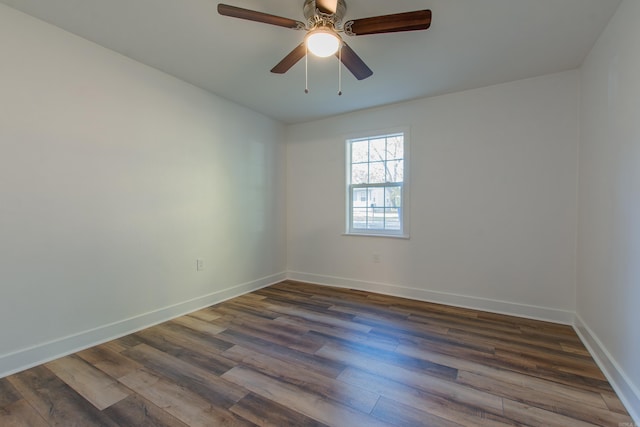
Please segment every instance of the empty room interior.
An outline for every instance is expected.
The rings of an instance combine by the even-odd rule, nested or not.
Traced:
[[[640,425],[640,4],[638,0],[317,0],[226,0],[229,4],[197,0],[0,0],[0,426],[172,425],[467,426],[487,425],[632,427]],[[337,49],[317,57],[310,40],[317,32],[337,39]]]

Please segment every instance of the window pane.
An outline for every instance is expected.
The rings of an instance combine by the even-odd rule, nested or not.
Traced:
[[[400,209],[394,208],[389,209],[385,209],[385,229],[390,230],[400,230]]]
[[[357,208],[365,208],[368,206],[367,195],[368,190],[365,188],[355,188],[352,192],[352,207]]]
[[[353,228],[358,229],[365,229],[367,226],[367,208],[353,208]]]
[[[402,192],[400,187],[385,187],[385,206],[394,208],[402,206]]]
[[[380,230],[384,229],[384,208],[376,208],[368,210],[367,221],[367,229],[376,229]]]
[[[384,162],[378,162],[374,163],[369,163],[369,179],[368,183],[372,184],[375,183],[382,183],[386,182],[385,180],[386,176],[385,175],[385,171]]]
[[[352,164],[351,184],[363,184],[369,182],[368,171],[369,167],[367,162],[363,164]]]
[[[387,139],[387,155],[386,160],[403,159],[404,157],[404,138],[400,135],[394,136]]]
[[[384,161],[385,159],[386,142],[386,138],[382,138],[380,139],[376,139],[370,140],[370,153],[369,158],[371,162],[380,161]]]
[[[390,161],[386,162],[386,182],[402,182],[404,173],[403,169],[404,167],[404,162],[401,160]]]
[[[384,188],[369,188],[369,206],[374,208],[379,207],[385,207],[385,195]]]
[[[368,162],[369,158],[369,144],[367,139],[363,141],[359,141],[351,143],[351,163],[359,163]]]

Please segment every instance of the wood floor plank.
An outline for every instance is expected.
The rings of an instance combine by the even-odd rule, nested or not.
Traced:
[[[254,337],[309,354],[312,354],[323,345],[323,341],[307,334],[309,329],[283,323],[277,323],[274,318],[267,323],[260,319],[249,322],[242,320],[238,321],[227,327],[236,332],[240,332]]]
[[[0,378],[0,408],[9,405],[22,399],[21,395],[6,378]]]
[[[2,406],[0,406],[0,426],[5,427],[48,427],[49,425],[42,416],[35,411],[26,400],[21,399]]]
[[[226,329],[209,321],[205,321],[189,315],[187,315],[172,320],[171,322],[191,329],[200,332],[214,336],[219,333]]]
[[[264,299],[260,300],[249,300],[245,298],[244,299],[240,297],[229,300],[229,304],[225,304],[227,308],[233,308],[238,311],[247,314],[251,315],[255,317],[261,317],[265,319],[270,319],[272,320],[279,316],[279,313],[269,310],[264,304]]]
[[[440,357],[449,356],[454,364],[458,361],[472,362],[484,366],[500,369],[504,369],[551,381],[558,382],[596,392],[610,391],[610,387],[606,381],[585,377],[578,374],[572,374],[553,369],[555,365],[545,360],[542,355],[534,359],[529,356],[526,351],[517,353],[497,350],[493,353],[479,351],[472,346],[466,347],[456,342],[449,342],[413,336],[404,335],[402,330],[395,331],[401,340],[398,350],[403,353],[413,354],[422,351],[433,354],[440,354]],[[377,333],[376,329],[371,333]]]
[[[276,313],[272,313],[267,310],[263,311],[257,310],[249,310],[241,306],[230,304],[223,305],[219,305],[211,309],[215,312],[221,315],[221,317],[244,317],[248,319],[267,319],[271,320],[277,317],[279,315]],[[213,323],[217,323],[215,320]]]
[[[116,353],[118,353],[127,349],[128,347],[124,345],[116,339],[106,343],[100,345]]]
[[[398,325],[403,329],[409,331],[417,330],[427,332],[427,333],[446,338],[448,333],[455,325],[445,322],[435,322],[432,320],[423,316],[417,316],[413,314],[408,317],[406,321]]]
[[[492,394],[467,388],[454,382],[422,373],[364,357],[351,351],[346,348],[333,345],[327,345],[318,351],[318,354],[332,360],[340,361],[351,367],[388,379],[425,391],[432,392],[448,400],[463,402],[478,407],[484,407],[496,411],[502,411],[502,399]]]
[[[605,403],[600,393],[585,390],[581,388],[571,387],[565,384],[546,380],[507,370],[493,368],[473,369],[460,369],[457,381],[461,383],[466,383],[475,388],[490,390],[495,394],[507,397],[505,389],[513,387],[517,388],[530,399],[530,393],[541,393],[540,400],[566,401],[570,403],[584,405],[595,408],[606,409]],[[518,390],[513,390],[511,396],[515,396]]]
[[[441,352],[448,352],[453,355],[472,355],[476,354],[482,357],[487,357],[491,358],[495,353],[495,347],[486,343],[469,342],[446,335],[442,335],[438,331],[430,330],[421,327],[413,327],[409,324],[400,325],[375,322],[368,319],[355,319],[358,321],[366,323],[372,327],[370,334],[386,336],[394,336],[402,343],[406,343],[412,345],[419,343],[424,343],[431,348],[439,347]]]
[[[502,400],[496,401],[494,405],[480,405],[476,402],[458,398],[455,394],[444,394],[438,390],[426,388],[417,388],[367,372],[357,369],[349,368],[338,378],[342,381],[360,386],[379,393],[382,397],[378,403],[383,402],[382,398],[386,399],[385,408],[394,403],[403,405],[407,408],[411,408],[416,415],[422,413],[436,418],[435,423],[442,419],[450,423],[468,426],[503,426],[513,424],[506,418],[502,417]],[[389,421],[389,416],[381,416],[382,412],[380,408],[376,407],[372,414]]]
[[[217,340],[213,346],[210,340],[198,338],[178,333],[170,329],[164,328],[160,325],[137,333],[142,342],[186,362],[219,375],[232,368],[234,364],[222,356],[222,351],[230,348],[233,344],[226,342],[221,346]]]
[[[534,379],[519,384],[514,381],[506,381],[461,371],[458,378],[459,383],[522,403],[579,420],[605,426],[612,425],[617,425],[627,421],[626,417],[612,412],[607,408],[600,394],[575,391],[565,387],[547,382],[543,384],[537,383]],[[588,414],[583,410],[586,405],[590,408]]]
[[[0,426],[178,426],[393,426],[479,427],[484,426],[595,426],[617,427],[634,425],[629,414],[573,329],[569,326],[353,290],[285,281],[5,378],[0,378]]]
[[[140,369],[142,365],[124,356],[120,353],[112,350],[112,347],[107,345],[100,345],[77,353],[76,355],[85,361],[111,377],[117,379],[123,376]]]
[[[534,357],[520,352],[516,353],[497,350],[496,354],[492,360],[484,360],[485,363],[498,367],[502,366],[522,373],[538,377],[547,380],[568,384],[588,390],[598,392],[613,390],[602,373],[597,367],[591,367],[583,371],[574,367],[570,369],[562,369],[562,365],[546,361],[540,356]]]
[[[248,389],[253,392],[266,398],[272,397],[277,401],[309,417],[329,425],[336,426],[340,425],[351,426],[386,426],[388,425],[368,415],[317,395],[310,393],[292,385],[281,382],[276,379],[248,368],[236,367],[223,375],[224,378]]]
[[[246,348],[251,349],[295,365],[300,366],[310,371],[325,375],[332,378],[336,378],[345,367],[343,364],[320,356],[316,354],[309,354],[260,339],[247,334],[231,330],[226,330],[220,334],[220,337],[234,344],[240,345]]]
[[[150,427],[188,427],[188,425],[146,399],[136,394],[129,397],[111,406],[104,411],[107,415],[121,426]]]
[[[75,355],[64,357],[45,364],[49,369],[79,394],[94,405],[97,409],[102,410],[125,398],[131,394],[131,391],[122,386],[115,380],[93,366],[87,363]]]
[[[341,382],[274,358],[239,346],[234,346],[224,354],[230,358],[238,361],[241,365],[273,377],[277,377],[280,381],[291,384],[309,392],[336,401],[365,413],[369,413],[377,402],[379,395],[367,389]]]
[[[127,335],[117,339],[111,342],[116,346],[122,349],[121,351],[135,346],[141,343],[140,339],[134,334],[130,334],[132,335]]]
[[[504,345],[495,342],[496,354],[507,354],[524,359],[538,366],[558,367],[570,371],[581,373],[595,379],[604,380],[605,378],[600,370],[591,358],[578,355],[572,352],[565,352],[561,350],[554,350],[544,349],[530,345],[525,345],[515,342]]]
[[[504,412],[506,416],[516,421],[532,427],[593,427],[597,425],[561,415],[544,410],[537,407],[505,399],[504,406]]]
[[[254,302],[263,300],[266,297],[256,294],[258,293],[247,293],[249,294],[244,294],[235,298],[236,301],[241,302],[246,302],[248,299],[248,302]]]
[[[208,400],[184,387],[150,372],[143,368],[120,379],[123,383],[143,397],[184,423],[192,427],[207,427],[221,425],[236,425],[241,426],[254,424],[245,420],[224,408],[211,404]]]
[[[254,393],[250,393],[232,407],[231,411],[252,422],[257,425],[265,427],[326,427],[327,425],[311,418],[286,406],[265,398]]]
[[[416,316],[425,315],[429,316],[437,313],[450,315],[458,319],[478,319],[480,316],[480,312],[472,309],[422,301],[377,294],[370,294],[368,298],[375,300],[384,302],[389,305],[407,311]]]
[[[60,379],[54,373],[44,366],[40,366],[8,377],[9,382],[14,386],[37,413],[51,426],[70,427],[76,426],[81,427],[104,426],[116,427],[117,424]]]
[[[352,315],[354,317],[371,319],[376,321],[390,323],[405,322],[409,320],[410,313],[392,309],[388,307],[384,306],[377,307],[376,305],[370,303],[357,303],[341,302],[337,299],[331,299],[335,303],[328,310]],[[321,300],[326,301],[326,299],[322,299]]]
[[[473,330],[468,327],[464,329],[457,327],[450,327],[447,335],[466,342],[474,342],[480,345],[488,345],[499,348],[529,351],[551,351],[550,353],[561,355],[567,354],[562,348],[561,343],[543,338],[538,339],[531,336],[522,334],[519,328],[516,333],[507,333],[488,329],[477,329]]]
[[[372,334],[336,326],[331,326],[321,325],[311,321],[297,317],[293,317],[284,315],[273,320],[273,323],[282,323],[301,326],[307,328],[309,332],[315,332],[330,337],[348,340],[358,343],[366,343],[371,346],[385,350],[394,351],[398,345],[398,340],[391,336],[373,335]]]
[[[155,330],[162,335],[182,336],[186,339],[192,341],[206,342],[209,347],[222,351],[224,351],[230,347],[229,343],[218,338],[218,334],[213,334],[209,331],[204,332],[188,327],[182,325],[175,321],[169,321],[149,329],[151,330]],[[138,334],[136,335],[140,338]]]
[[[589,352],[588,351],[585,346],[581,344],[565,343],[560,343],[561,347],[564,352],[566,352],[575,354],[589,358],[590,356]]]
[[[177,385],[191,390],[216,406],[228,408],[246,395],[247,391],[206,370],[190,364],[145,344],[141,344],[124,352],[126,356],[140,363],[156,374],[170,380]]]
[[[397,401],[393,401],[382,397],[371,414],[380,420],[395,426],[415,427],[419,426],[432,427],[463,427],[462,424],[456,423],[423,411],[415,407],[406,405]]]
[[[448,379],[455,379],[457,375],[457,369],[448,366],[401,354],[397,352],[378,348],[376,347],[343,339],[312,332],[312,334],[317,334],[326,338],[327,343],[357,355],[361,358],[368,360],[373,360],[415,371],[427,374],[436,377]]]
[[[554,370],[558,370],[560,372],[568,373],[590,378],[596,380],[606,383],[607,381],[606,377],[603,372],[599,369],[595,363],[586,363],[579,365],[571,363],[572,364],[562,364],[555,362],[551,366]]]
[[[430,348],[429,346],[411,345],[404,343],[397,346],[395,351],[399,354],[435,363],[453,368],[459,370],[464,370],[469,372],[493,374],[502,370],[464,357],[454,357],[449,354],[437,351],[437,348]],[[514,371],[504,370],[506,372],[512,372]]]
[[[221,315],[213,312],[208,308],[206,308],[190,313],[189,316],[208,322],[218,319],[222,316]]]
[[[313,287],[305,287],[306,284],[299,282],[286,281],[261,289],[253,293],[263,296],[270,300],[274,300],[279,301],[285,304],[293,304],[305,307],[317,307],[325,310],[331,306],[331,304],[324,303],[311,299],[317,294]]]
[[[299,317],[326,326],[336,326],[348,329],[352,329],[363,332],[369,332],[372,328],[368,325],[356,323],[352,321],[352,316],[333,317],[339,312],[333,312],[334,316],[327,312],[320,313],[313,311],[306,310],[296,307],[289,307],[282,305],[269,305],[271,310],[294,317]]]
[[[607,406],[611,411],[616,413],[623,414],[627,414],[627,411],[618,397],[614,392],[602,392],[601,395]]]

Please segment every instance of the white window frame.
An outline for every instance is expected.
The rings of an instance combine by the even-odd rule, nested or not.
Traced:
[[[395,128],[391,129],[353,135],[351,135],[345,138],[346,168],[346,200],[345,198],[346,212],[345,222],[346,228],[345,235],[402,238],[409,239],[409,208],[410,170],[409,166],[410,154],[410,134],[408,128]],[[351,143],[357,141],[392,136],[392,135],[402,134],[404,147],[403,160],[404,166],[403,181],[399,186],[401,190],[402,205],[401,206],[400,230],[367,229],[353,228],[353,199],[352,201],[353,188],[390,187],[389,183],[371,184],[351,184],[351,168],[352,164],[351,153]]]

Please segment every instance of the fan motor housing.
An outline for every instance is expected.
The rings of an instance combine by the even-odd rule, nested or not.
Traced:
[[[307,20],[312,20],[317,14],[316,0],[305,0],[303,11],[304,15]],[[344,0],[338,0],[336,10],[336,14],[332,15],[335,22],[340,22],[346,13],[347,8],[346,4]]]

